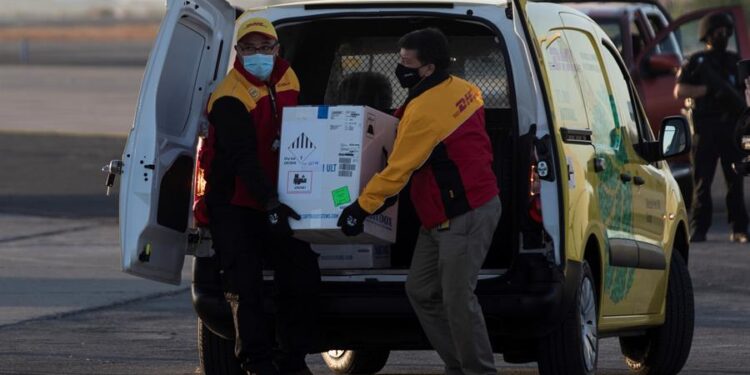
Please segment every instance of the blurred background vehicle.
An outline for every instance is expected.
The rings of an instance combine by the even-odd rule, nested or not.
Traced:
[[[662,3],[672,3],[645,0],[629,2],[604,1],[596,2],[574,2],[567,4],[582,11],[598,22],[618,47],[642,101],[654,133],[658,134],[662,119],[667,116],[683,114],[690,119],[690,113],[684,110],[684,103],[673,96],[676,74],[684,58],[697,51],[702,50],[704,46],[698,37],[698,23],[703,16],[713,12],[723,12],[729,14],[734,21],[735,30],[729,42],[728,50],[737,53],[743,58],[750,58],[750,46],[743,8],[739,6],[717,7],[707,7],[691,12],[675,20]],[[687,208],[691,207],[693,191],[693,169],[690,154],[669,161],[670,168],[681,189]]]

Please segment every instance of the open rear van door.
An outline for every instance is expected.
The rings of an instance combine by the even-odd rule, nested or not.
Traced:
[[[210,93],[226,73],[233,40],[235,10],[224,0],[168,0],[167,11],[148,61],[141,88],[133,127],[130,132],[122,158],[123,166],[119,202],[120,232],[123,270],[137,276],[172,284],[180,284],[191,219],[192,187],[198,131],[206,124],[205,107]]]

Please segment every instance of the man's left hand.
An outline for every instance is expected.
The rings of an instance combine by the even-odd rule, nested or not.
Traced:
[[[344,208],[337,222],[337,226],[341,227],[343,233],[347,236],[355,236],[363,232],[364,228],[364,220],[369,214],[355,201],[354,203]]]

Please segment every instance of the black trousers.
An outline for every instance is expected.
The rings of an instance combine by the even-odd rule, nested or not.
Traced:
[[[276,368],[281,372],[291,372],[305,367],[305,355],[309,352],[317,334],[316,324],[317,297],[320,285],[320,274],[317,257],[307,243],[291,238],[272,238],[268,234],[265,214],[252,209],[229,205],[223,205],[218,207],[209,207],[211,232],[214,248],[221,262],[223,287],[233,315],[236,338],[235,353],[245,369],[260,375],[275,373]],[[274,270],[273,306],[265,310],[263,287],[263,264]],[[275,323],[270,316],[275,316]]]
[[[739,161],[744,157],[733,142],[734,122],[722,122],[718,119],[706,118],[695,118],[696,133],[694,139],[693,157],[695,169],[694,174],[695,189],[691,219],[691,228],[693,232],[705,234],[711,225],[712,219],[712,209],[711,186],[715,172],[717,161],[720,160],[727,188],[726,203],[728,214],[728,220],[734,232],[747,232],[748,217],[745,207],[743,188],[743,177],[735,172],[732,167],[732,163]]]

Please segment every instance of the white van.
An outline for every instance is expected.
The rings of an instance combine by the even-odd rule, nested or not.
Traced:
[[[618,335],[629,367],[641,373],[677,373],[686,361],[693,337],[693,294],[687,267],[689,247],[686,210],[678,187],[663,159],[688,152],[690,140],[685,118],[665,118],[659,141],[654,136],[622,59],[606,34],[584,14],[561,5],[502,0],[360,1],[299,1],[258,8],[254,16],[269,18],[277,28],[284,54],[299,76],[302,89],[301,104],[349,104],[350,95],[339,90],[341,82],[352,77],[386,77],[391,82],[391,110],[400,106],[407,94],[392,74],[397,61],[397,39],[409,31],[436,26],[448,36],[453,60],[452,73],[475,83],[483,91],[487,130],[493,145],[503,213],[477,287],[494,350],[511,363],[538,361],[541,374],[590,374],[596,371],[599,337]],[[193,228],[191,210],[197,141],[206,124],[205,102],[230,66],[234,19],[242,12],[223,0],[171,0],[146,70],[135,121],[123,154],[120,219],[124,271],[163,282],[178,283],[185,255],[193,255],[193,302],[199,318],[200,362],[206,374],[233,374],[241,372],[233,355],[233,322],[220,288],[218,267],[204,235]],[[323,270],[319,350],[336,373],[375,373],[385,365],[389,351],[431,349],[405,296],[404,285],[419,225],[406,192],[400,196],[398,236],[388,269]],[[353,85],[367,91],[367,78]],[[236,2],[251,7],[258,2]]]

